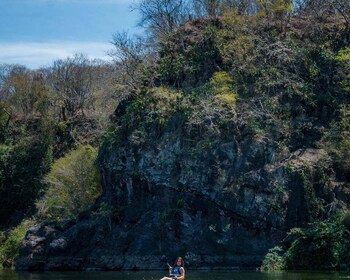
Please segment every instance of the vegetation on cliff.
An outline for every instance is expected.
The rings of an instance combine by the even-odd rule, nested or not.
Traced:
[[[99,176],[93,164],[96,155],[93,148],[79,146],[87,144],[97,147],[101,143],[98,160],[100,171],[107,167],[115,173],[104,176],[103,195],[106,200],[99,209],[112,232],[112,224],[119,225],[128,211],[131,217],[136,209],[117,208],[131,199],[133,179],[141,187],[147,175],[141,164],[129,167],[124,152],[144,151],[150,153],[154,144],[166,134],[169,142],[177,139],[172,156],[177,157],[178,161],[159,156],[159,162],[165,174],[169,168],[183,182],[201,169],[194,162],[207,161],[214,166],[216,160],[206,155],[225,149],[220,144],[234,143],[234,158],[239,156],[245,147],[250,145],[254,153],[245,165],[235,168],[233,177],[224,177],[225,168],[214,170],[211,177],[228,179],[221,192],[224,196],[229,192],[237,205],[237,197],[249,197],[252,189],[260,189],[258,183],[263,185],[263,194],[273,194],[278,200],[262,197],[261,213],[277,211],[289,202],[284,225],[272,219],[265,222],[269,230],[288,231],[297,226],[306,228],[292,230],[290,244],[279,244],[288,250],[282,258],[278,247],[269,251],[263,268],[317,268],[337,269],[349,267],[348,256],[347,212],[328,218],[341,210],[348,210],[346,191],[349,187],[350,162],[348,157],[350,148],[349,95],[350,64],[349,31],[350,8],[347,1],[295,1],[281,0],[221,1],[141,0],[135,7],[140,13],[140,24],[150,31],[151,37],[131,39],[126,33],[113,36],[115,64],[107,65],[97,61],[91,61],[80,55],[55,62],[51,68],[32,71],[20,66],[2,65],[0,76],[0,201],[4,208],[0,212],[0,228],[10,227],[36,212],[35,204],[41,206],[41,216],[57,219],[77,218],[79,212],[88,209],[99,194]],[[206,229],[211,238],[224,249],[233,234],[230,222],[224,219],[222,227],[210,223]],[[159,225],[180,224],[185,202],[178,198],[175,210],[163,209]],[[278,163],[282,166],[285,177],[271,188],[270,183],[256,182],[261,173],[266,174]],[[116,206],[114,184],[120,184],[128,191]],[[245,225],[243,211],[234,216],[239,227]],[[301,160],[301,150],[323,150],[317,153],[310,153]],[[166,233],[159,230],[160,249]],[[177,226],[173,238],[179,238],[180,232]],[[10,239],[3,238],[1,242],[6,247]],[[168,166],[176,162],[175,171]],[[123,169],[128,174],[117,176]],[[210,185],[215,179],[204,181]],[[246,194],[241,186],[248,186]],[[313,258],[313,254],[319,254],[320,258]],[[68,201],[69,208],[62,208]],[[9,216],[14,218],[7,224]]]
[[[143,15],[142,23],[147,23],[158,39],[159,59],[157,65],[146,69],[152,71],[146,87],[137,86],[127,101],[124,109],[116,111],[115,119],[116,129],[109,140],[134,141],[134,145],[146,145],[148,139],[157,139],[157,135],[166,132],[174,117],[184,124],[182,134],[199,143],[195,148],[188,144],[187,148],[192,149],[192,157],[208,148],[214,150],[219,140],[229,136],[238,142],[245,137],[272,139],[276,146],[277,156],[307,148],[323,149],[332,157],[315,166],[301,165],[297,161],[285,168],[295,189],[301,188],[305,201],[295,217],[303,217],[299,221],[295,220],[287,225],[287,229],[297,225],[306,227],[308,222],[314,222],[304,230],[312,237],[324,223],[328,226],[335,218],[321,222],[325,218],[341,209],[348,209],[346,198],[336,208],[324,194],[328,186],[336,188],[341,185],[348,189],[348,139],[349,129],[348,104],[349,52],[348,5],[344,2],[324,2],[310,1],[300,2],[276,1],[246,2],[257,6],[230,6],[223,3],[216,6],[208,6],[203,10],[206,16],[184,22],[178,5],[174,21],[178,26],[156,24],[167,19],[165,8],[161,16],[150,9],[144,9],[153,1],[143,1],[140,8]],[[339,269],[348,267],[343,262],[325,258],[311,265],[312,254],[305,256],[304,264],[296,264],[291,260],[299,258],[300,250],[311,250],[319,248],[306,242],[299,248],[300,236],[294,235],[295,240],[288,251],[286,260],[278,255],[278,249],[271,251],[268,256],[275,263],[274,268],[316,268]],[[171,115],[159,115],[159,107],[165,112],[167,104],[151,98],[154,91],[161,91],[170,98],[169,91],[177,91],[177,102],[167,107]],[[339,236],[345,236],[336,229],[328,231],[336,235],[329,238],[336,242],[329,245],[335,256],[346,247],[339,249],[336,244],[344,242]],[[118,37],[115,44],[122,55],[125,51]],[[145,56],[147,63],[153,61]],[[269,270],[267,261],[263,266]]]
[[[262,269],[342,269],[348,267],[345,251],[347,247],[346,229],[340,224],[332,226],[338,218],[328,218],[339,211],[348,209],[347,199],[335,198],[335,205],[327,193],[330,188],[348,188],[349,112],[349,5],[343,1],[326,2],[318,1],[193,1],[202,8],[195,10],[188,21],[180,1],[143,1],[138,8],[142,16],[141,24],[146,25],[157,39],[155,43],[157,54],[135,52],[144,62],[143,66],[126,78],[135,81],[134,74],[143,82],[137,84],[115,112],[114,131],[107,136],[101,150],[101,165],[106,150],[112,147],[126,149],[125,140],[141,149],[170,131],[172,126],[181,123],[182,139],[189,139],[197,143],[186,142],[178,156],[191,152],[191,159],[208,150],[215,151],[224,139],[232,139],[238,143],[248,138],[252,143],[258,139],[269,139],[273,141],[276,153],[272,163],[281,160],[287,154],[310,148],[324,151],[327,155],[314,166],[296,159],[285,166],[286,180],[290,181],[291,190],[281,189],[285,196],[302,195],[297,199],[304,202],[300,205],[289,205],[296,208],[287,217],[286,230],[303,225],[304,230],[292,230],[290,247],[285,255],[281,257],[282,248],[278,247],[269,251]],[[333,242],[327,245],[332,252],[327,257],[322,244],[310,242],[324,226],[328,229],[320,234]],[[135,51],[131,42],[125,45],[121,37],[115,37],[115,45],[121,56],[128,57],[126,50]],[[196,174],[189,160],[187,166],[188,174]],[[155,92],[167,95],[164,99],[154,98]],[[167,4],[173,4],[173,14],[168,14]],[[240,184],[241,176],[229,184]],[[305,258],[302,263],[296,263],[302,254]],[[313,259],[313,253],[320,254],[320,259]],[[288,243],[278,244],[287,249]],[[158,60],[153,60],[158,53]]]
[[[337,214],[325,220],[311,223],[306,228],[294,228],[289,233],[290,244],[284,253],[282,247],[276,247],[270,250],[266,256],[262,264],[262,270],[268,271],[272,271],[288,269],[297,270],[316,270],[320,269],[331,270],[349,270],[349,250],[350,246],[349,225],[349,211],[345,211]]]
[[[92,206],[96,199],[101,193],[100,179],[98,171],[95,164],[97,153],[93,147],[89,146],[82,146],[68,153],[63,157],[55,161],[52,165],[50,172],[44,177],[44,181],[47,185],[47,190],[44,195],[37,203],[37,207],[38,211],[37,216],[42,219],[47,218],[55,220],[61,220],[75,218],[82,212]]]

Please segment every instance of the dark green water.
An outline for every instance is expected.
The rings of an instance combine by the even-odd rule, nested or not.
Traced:
[[[311,279],[320,280],[350,279],[350,273],[344,272],[282,272],[274,273],[252,272],[222,271],[187,271],[187,275],[186,280],[225,280],[229,279],[236,280],[313,280]],[[137,272],[52,272],[34,273],[24,272],[0,271],[0,280],[159,280],[166,272],[157,271]]]

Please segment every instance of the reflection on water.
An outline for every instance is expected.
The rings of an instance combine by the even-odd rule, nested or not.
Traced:
[[[346,279],[350,279],[350,273],[344,272],[278,272],[274,273],[254,272],[221,271],[192,271],[188,270],[186,279],[189,280],[325,280]],[[0,280],[158,280],[167,272],[157,271],[129,272],[45,272],[39,273],[4,271],[0,271]]]

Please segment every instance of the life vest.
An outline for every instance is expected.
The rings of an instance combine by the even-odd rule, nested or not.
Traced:
[[[179,270],[183,267],[179,266],[174,266],[171,271],[170,276],[181,276],[181,271]]]

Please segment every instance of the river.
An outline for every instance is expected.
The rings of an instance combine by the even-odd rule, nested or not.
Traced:
[[[243,271],[245,272],[231,271],[187,271],[186,280],[225,280],[229,279],[236,280],[325,280],[346,279],[350,279],[350,272],[277,272],[273,273],[257,272]],[[40,272],[26,272],[4,271],[0,271],[0,280],[159,280],[166,271],[122,272]]]

